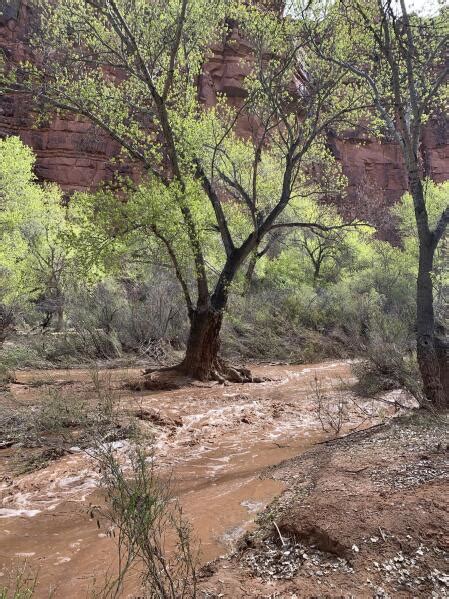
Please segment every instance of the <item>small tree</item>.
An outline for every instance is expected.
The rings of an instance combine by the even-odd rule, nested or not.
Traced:
[[[408,11],[405,0],[372,0],[368,2],[356,0],[341,0],[331,3],[317,2],[295,2],[295,7],[306,21],[311,34],[308,39],[313,43],[308,49],[337,69],[345,69],[348,76],[359,84],[372,108],[365,116],[365,125],[377,135],[396,142],[401,150],[413,205],[419,251],[417,280],[416,319],[417,356],[426,397],[430,405],[440,407],[449,405],[449,388],[444,389],[442,375],[447,366],[447,361],[439,363],[435,343],[435,325],[432,277],[435,253],[445,233],[449,219],[449,207],[447,203],[436,220],[430,223],[424,180],[428,175],[426,159],[422,154],[423,125],[447,109],[447,79],[449,71],[447,60],[447,47],[449,39],[449,13],[446,6],[433,16],[424,16]]]
[[[48,314],[49,321],[56,312],[57,316],[57,331],[63,327],[64,281],[68,265],[68,255],[62,239],[62,234],[66,225],[65,211],[62,205],[62,193],[56,185],[40,185],[36,183],[33,171],[35,159],[31,150],[16,137],[11,137],[0,141],[0,268],[4,275],[4,279],[1,291],[4,301],[9,304],[19,297],[42,303],[41,309]]]
[[[178,501],[172,494],[169,481],[163,479],[155,473],[154,456],[143,448],[141,442],[135,440],[125,455],[126,463],[121,463],[120,458],[110,444],[97,443],[91,453],[99,467],[101,486],[105,493],[106,505],[91,508],[91,517],[97,519],[97,525],[106,524],[108,533],[116,538],[118,553],[118,575],[107,582],[102,595],[113,598],[122,596],[124,583],[131,570],[137,571],[145,596],[149,599],[194,599],[197,595],[198,549],[195,544],[190,524],[185,517]]]
[[[319,205],[313,203],[306,209],[310,220],[320,222],[324,225],[328,225],[328,230],[308,229],[301,229],[293,233],[293,237],[290,242],[292,246],[297,247],[302,254],[312,267],[312,283],[316,289],[326,278],[335,280],[336,272],[340,273],[350,263],[353,252],[350,243],[352,236],[357,236],[357,232],[348,230],[334,207],[330,205]]]

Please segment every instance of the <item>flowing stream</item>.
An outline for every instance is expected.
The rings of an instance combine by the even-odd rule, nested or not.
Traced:
[[[182,427],[161,427],[156,439],[155,456],[160,467],[171,474],[177,495],[201,545],[201,559],[203,563],[232,550],[241,534],[248,529],[256,516],[282,489],[281,483],[260,476],[266,468],[302,452],[328,436],[323,432],[314,407],[312,385],[316,377],[327,390],[352,379],[348,361],[328,362],[298,366],[274,365],[253,367],[257,374],[270,377],[270,381],[261,384],[189,387],[175,391],[127,393],[120,400],[129,407],[152,408],[169,417],[182,419]],[[38,572],[39,584],[37,597],[48,597],[48,588],[55,588],[53,598],[85,597],[88,590],[103,583],[108,570],[114,567],[116,552],[114,541],[88,517],[89,504],[100,501],[95,471],[88,457],[74,446],[72,452],[43,469],[9,480],[6,476],[0,484],[0,574],[6,576],[13,563],[26,559]],[[70,381],[76,386],[89,382],[89,371],[80,370],[28,371],[18,374],[22,385],[15,386],[14,392],[21,401],[32,401],[40,393],[40,387],[26,385],[27,381],[49,381],[47,385],[63,385]],[[117,387],[130,375],[129,371],[114,370],[106,373]],[[0,451],[0,458],[10,459],[14,448]]]

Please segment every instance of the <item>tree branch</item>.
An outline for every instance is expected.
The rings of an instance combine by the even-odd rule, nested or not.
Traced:
[[[131,156],[143,164],[143,166],[159,179],[164,185],[168,185],[167,179],[158,171],[154,167],[145,157],[141,151],[134,147],[121,136],[104,121],[85,106],[80,106],[65,99],[56,99],[45,93],[35,92],[17,84],[9,88],[3,87],[2,91],[6,93],[30,95],[37,95],[38,98],[46,102],[55,108],[76,114],[82,115],[105,131],[121,146],[128,151]]]
[[[220,170],[218,169],[219,176],[227,185],[237,192],[247,205],[250,211],[254,222],[255,218],[254,206],[252,200],[250,196],[246,191],[241,184],[234,180],[233,180]]]
[[[220,199],[212,185],[198,159],[196,161],[196,166],[197,174],[201,180],[202,186],[212,205],[214,210],[226,255],[229,257],[234,249],[234,245],[223,210]]]
[[[162,98],[164,101],[166,100],[173,82],[174,72],[175,63],[177,54],[179,50],[186,14],[188,0],[182,0],[181,10],[177,26],[174,42],[170,53],[169,66],[167,76],[162,94]]]
[[[435,228],[433,232],[433,237],[434,245],[435,249],[443,236],[448,226],[449,222],[449,204],[441,215]]]
[[[185,299],[187,307],[188,314],[190,319],[192,318],[194,310],[193,305],[187,285],[183,277],[181,269],[178,260],[171,244],[167,238],[163,235],[155,225],[151,225],[150,229],[151,229],[154,234],[166,247],[168,253],[173,264],[176,276],[181,286]]]
[[[299,222],[277,223],[272,225],[269,230],[272,230],[282,228],[302,228],[317,229],[324,232],[354,227],[366,227],[375,228],[374,226],[364,222],[355,221],[353,222],[345,223],[338,225],[328,226],[320,224],[321,223]]]
[[[114,19],[109,20],[117,34],[122,38],[124,30],[131,47],[134,51],[138,62],[141,68],[150,93],[156,106],[162,129],[173,174],[180,186],[183,196],[185,192],[185,184],[179,163],[177,149],[164,98],[159,94],[140,50],[139,46],[118,6],[114,0],[108,0],[119,22],[117,24]],[[205,262],[195,222],[190,210],[186,204],[181,199],[180,208],[186,226],[195,264],[198,292],[198,301],[203,304],[208,302],[209,294]]]

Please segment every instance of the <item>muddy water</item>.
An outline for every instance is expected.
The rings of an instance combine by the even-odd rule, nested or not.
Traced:
[[[161,428],[156,444],[156,456],[161,467],[172,473],[181,502],[201,544],[201,560],[205,562],[231,550],[239,536],[248,528],[259,511],[282,490],[280,482],[259,478],[264,469],[305,450],[324,436],[312,407],[311,384],[316,375],[327,388],[351,377],[348,362],[327,362],[319,365],[254,367],[257,374],[272,377],[272,381],[256,385],[192,387],[170,392],[148,392],[122,396],[121,401],[128,408],[157,408],[162,414],[182,418],[183,425],[174,431]],[[94,468],[86,455],[74,448],[73,452],[42,470],[0,483],[2,502],[0,506],[0,571],[4,577],[11,568],[11,561],[27,559],[32,567],[39,570],[39,597],[47,597],[49,588],[55,589],[53,597],[85,597],[88,589],[103,582],[108,569],[114,568],[115,543],[87,517],[89,503],[99,501]],[[45,380],[50,386],[70,383],[75,391],[78,385],[89,386],[89,377],[84,370],[21,373],[22,382]],[[18,385],[13,391],[21,401],[36,399],[40,388]],[[117,388],[134,372],[110,371],[105,374]],[[0,457],[9,457],[6,449]]]

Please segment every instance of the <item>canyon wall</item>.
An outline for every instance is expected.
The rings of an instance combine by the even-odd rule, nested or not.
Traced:
[[[56,181],[67,191],[92,189],[103,180],[111,177],[114,169],[110,163],[111,158],[117,155],[120,150],[119,145],[101,130],[79,117],[68,115],[55,115],[49,121],[37,123],[36,115],[32,113],[29,98],[18,95],[5,95],[0,98],[0,136],[19,135],[23,142],[31,146],[37,155],[36,173],[40,180]],[[32,16],[25,0],[3,0],[3,6],[0,1],[0,48],[8,57],[18,61],[28,58],[29,52],[23,41],[29,34],[32,27]],[[130,168],[123,165],[122,171]]]
[[[56,115],[48,121],[37,124],[27,98],[13,95],[0,97],[0,136],[17,135],[37,153],[36,173],[40,179],[58,182],[67,192],[92,188],[111,176],[118,168],[122,174],[130,174],[133,168],[128,164],[111,166],[111,158],[119,154],[119,146],[98,128],[78,117]],[[341,162],[349,181],[348,195],[342,202],[341,210],[346,214],[368,219],[388,230],[385,208],[395,202],[407,187],[399,149],[394,142],[380,142],[356,131],[351,131],[343,136],[329,135],[329,143],[335,155]],[[218,93],[225,94],[231,104],[238,104],[244,95],[244,58],[250,53],[250,47],[239,35],[235,26],[230,32],[228,42],[217,48],[212,48],[199,83],[199,97],[207,105],[214,105]],[[0,5],[0,49],[8,56],[18,61],[28,56],[28,51],[24,41],[33,23],[25,0],[1,0]],[[447,118],[427,124],[424,132],[423,149],[427,170],[437,182],[449,179],[449,124]]]

